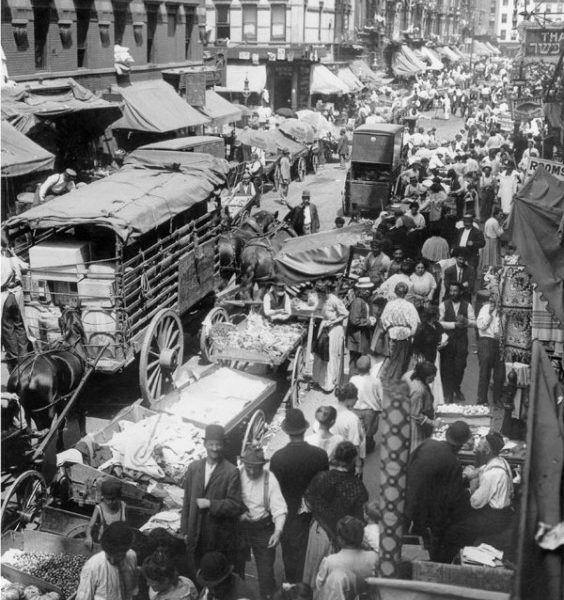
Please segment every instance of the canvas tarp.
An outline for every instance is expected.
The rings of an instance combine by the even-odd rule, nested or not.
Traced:
[[[419,60],[407,46],[403,45],[394,53],[392,60],[392,69],[395,75],[399,77],[410,77],[426,70],[426,65]]]
[[[329,95],[338,95],[351,93],[349,86],[330,71],[326,66],[319,64],[314,64],[311,69],[310,94]]]
[[[52,119],[84,111],[94,111],[98,114],[105,110],[103,117],[105,122],[102,129],[118,118],[121,113],[119,105],[102,99],[70,78],[41,81],[33,81],[11,87],[3,87],[1,105],[2,119],[8,120],[17,130],[25,134],[30,131],[44,119]]]
[[[5,223],[8,228],[48,229],[53,227],[92,224],[109,227],[124,241],[130,241],[149,231],[192,206],[207,199],[219,187],[225,185],[229,167],[227,161],[200,153],[169,153],[165,151],[154,151],[154,158],[145,151],[142,157],[129,156],[124,167],[114,174],[33,208],[10,219]]]
[[[205,105],[201,110],[204,114],[212,120],[212,124],[217,126],[241,120],[242,114],[242,109],[223,98],[213,90],[206,90],[205,95]]]
[[[2,177],[10,177],[19,176],[40,171],[49,170],[53,168],[55,159],[54,155],[49,152],[21,133],[6,121],[2,120],[1,127],[1,173]]]
[[[124,102],[123,109],[123,117],[112,125],[112,129],[126,129],[138,131],[157,133],[164,133],[190,127],[206,124],[209,120],[179,96],[171,85],[162,80],[135,83],[126,87],[120,87],[119,91]]]
[[[444,65],[438,54],[431,49],[424,46],[421,49],[423,55],[428,59],[429,65],[429,69],[439,71],[443,69]]]
[[[542,295],[548,304],[548,309],[564,327],[564,251],[561,245],[558,230],[564,214],[564,182],[548,173],[540,166],[515,197],[509,225],[513,240],[518,252]]]
[[[441,46],[436,48],[437,52],[444,57],[454,63],[456,62],[460,62],[461,58],[457,53],[452,50],[447,46]]]
[[[357,92],[361,90],[365,87],[359,79],[352,71],[349,67],[342,67],[338,69],[337,74],[338,78],[342,81],[349,87],[352,92]]]
[[[315,280],[344,272],[348,262],[350,253],[350,248],[362,242],[369,233],[369,225],[355,224],[342,228],[318,233],[288,240],[275,257],[275,266],[278,276],[290,285]]]

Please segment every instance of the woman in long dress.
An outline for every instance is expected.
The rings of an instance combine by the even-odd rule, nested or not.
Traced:
[[[518,189],[520,181],[519,174],[512,163],[508,163],[503,169],[499,176],[499,186],[497,195],[500,201],[502,210],[505,215],[509,215],[510,212],[513,205],[513,199]]]
[[[434,400],[430,386],[436,377],[437,369],[430,361],[423,361],[416,364],[412,373],[404,375],[404,380],[408,383],[410,390],[410,413],[411,423],[410,446],[410,453],[413,453],[420,444],[432,434],[434,422]]]
[[[496,267],[501,265],[501,241],[500,239],[504,232],[501,222],[503,218],[503,211],[497,206],[493,212],[493,216],[488,219],[484,226],[484,231],[485,245],[481,252],[480,267],[480,273],[486,270],[490,267]]]
[[[324,332],[328,333],[329,343],[328,360],[314,352],[312,376],[314,382],[318,384],[323,391],[330,393],[340,381],[342,374],[342,366],[344,350],[344,329],[343,322],[349,314],[344,304],[337,296],[330,292],[328,284],[324,283],[315,286],[322,304],[322,320],[317,333],[318,341]]]

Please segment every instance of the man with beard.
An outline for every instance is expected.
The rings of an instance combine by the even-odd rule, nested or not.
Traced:
[[[478,467],[466,466],[462,475],[470,481],[470,504],[472,509],[467,516],[457,523],[453,523],[446,531],[438,560],[442,562],[450,563],[461,548],[467,545],[472,545],[482,537],[500,533],[506,529],[511,523],[514,511],[511,505],[513,496],[513,478],[510,466],[499,454],[505,444],[502,435],[496,432],[492,432],[481,438],[476,447],[476,460]]]

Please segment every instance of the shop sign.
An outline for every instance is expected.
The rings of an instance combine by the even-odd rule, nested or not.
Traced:
[[[524,56],[526,61],[535,61],[540,60],[550,62],[557,62],[561,51],[560,48],[561,42],[564,41],[564,26],[560,25],[555,27],[532,27],[524,29]]]
[[[240,51],[238,54],[238,55],[239,60],[250,60],[251,56],[251,53],[247,51]]]
[[[529,159],[529,162],[527,170],[527,176],[532,175],[536,170],[538,168],[542,166],[549,173],[559,179],[564,181],[564,164],[557,162],[539,158],[535,157]]]
[[[277,48],[277,60],[281,60],[282,61],[286,59],[286,49],[283,47],[279,47],[281,48]]]

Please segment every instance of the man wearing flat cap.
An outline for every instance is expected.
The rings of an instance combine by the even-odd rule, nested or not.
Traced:
[[[217,550],[224,553],[230,562],[235,564],[237,548],[237,525],[240,515],[246,511],[242,500],[239,470],[224,458],[225,431],[223,427],[218,425],[207,425],[205,432],[204,446],[208,457],[192,462],[188,467],[185,478],[183,507],[181,517],[181,531],[187,543],[188,569],[190,576],[194,576],[202,556],[207,552]]]
[[[237,571],[243,575],[246,561],[250,558],[251,549],[256,564],[260,595],[264,599],[271,598],[276,588],[274,573],[274,566],[276,551],[284,526],[288,509],[275,475],[265,468],[267,461],[261,448],[252,446],[247,448],[241,457],[243,465],[240,469],[241,477],[242,497],[247,510],[240,518],[239,540],[240,560]]]
[[[68,168],[62,173],[57,173],[47,178],[40,187],[38,194],[40,204],[56,196],[65,194],[75,189],[75,181],[78,174],[72,169]]]
[[[285,570],[286,581],[290,583],[297,583],[302,582],[306,550],[307,546],[311,514],[302,510],[303,496],[313,477],[319,472],[328,469],[328,457],[326,452],[305,442],[304,437],[309,425],[302,411],[298,409],[288,409],[281,428],[290,437],[290,442],[283,448],[274,453],[271,460],[271,471],[277,479],[288,508],[288,513],[283,533],[281,539],[282,553]]]

